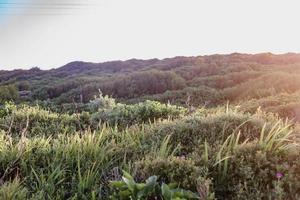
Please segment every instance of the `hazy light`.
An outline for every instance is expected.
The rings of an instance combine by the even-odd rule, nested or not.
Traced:
[[[239,52],[251,53],[268,52],[280,53],[291,52],[300,52],[299,40],[300,30],[297,25],[300,18],[300,14],[297,0],[250,0],[246,1],[236,0],[228,0],[224,1],[216,0],[125,0],[29,0],[7,1],[0,0],[0,48],[0,69],[10,69],[19,67],[26,68],[37,66],[44,68],[58,67],[71,61],[78,60],[97,62],[117,59],[144,58],[158,58],[171,57],[179,55],[196,55]]]

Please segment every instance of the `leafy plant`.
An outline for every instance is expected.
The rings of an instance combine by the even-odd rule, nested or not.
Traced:
[[[133,178],[130,174],[124,171],[123,170],[123,174],[122,181],[115,181],[111,182],[111,186],[115,191],[113,195],[112,194],[111,199],[116,199],[114,200],[121,199],[125,200],[128,199],[139,200],[144,199],[151,196],[151,195],[155,195],[155,192],[157,184],[157,176],[152,176],[147,179],[145,183],[136,183]]]
[[[153,199],[162,198],[166,200],[176,200],[199,199],[198,195],[190,191],[182,189],[176,187],[176,184],[168,184],[162,183],[160,187],[157,181],[157,176],[152,176],[147,179],[145,183],[136,183],[131,175],[124,171],[123,173],[122,181],[112,181],[111,186],[115,191],[111,198],[112,199],[129,199],[136,200],[149,199]]]

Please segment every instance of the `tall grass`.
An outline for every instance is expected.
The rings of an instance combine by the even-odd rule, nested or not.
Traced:
[[[202,193],[206,187],[218,191],[220,186],[231,182],[227,179],[232,175],[233,165],[242,169],[247,165],[246,169],[253,168],[253,163],[244,163],[248,162],[246,154],[243,164],[231,162],[237,159],[237,152],[247,149],[250,144],[263,153],[271,153],[276,156],[287,156],[279,158],[288,163],[289,167],[300,165],[289,161],[289,151],[297,147],[297,141],[292,141],[296,133],[292,123],[275,118],[271,119],[257,114],[253,115],[242,113],[228,106],[224,108],[207,110],[203,108],[199,112],[181,119],[157,119],[149,122],[121,128],[116,125],[111,127],[107,122],[100,123],[97,129],[88,129],[71,132],[63,132],[52,135],[41,132],[37,135],[25,134],[13,134],[7,129],[0,131],[0,199],[107,199],[111,193],[108,182],[120,179],[123,169],[133,174],[135,178],[140,179],[139,174],[143,174],[148,176],[157,175],[159,180],[163,179],[168,185],[170,180],[174,180],[188,189],[195,190],[201,188]],[[267,185],[272,188],[273,182],[269,181]],[[214,183],[216,188],[207,184]],[[158,174],[147,174],[153,171]],[[296,178],[290,181],[296,183]],[[255,148],[252,153],[257,154]],[[270,166],[277,165],[271,162]]]

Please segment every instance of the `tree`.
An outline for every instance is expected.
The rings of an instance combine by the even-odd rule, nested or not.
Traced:
[[[15,85],[4,85],[6,86],[1,86],[0,89],[0,103],[3,104],[7,101],[14,101],[18,100],[19,96],[17,88],[16,89]]]

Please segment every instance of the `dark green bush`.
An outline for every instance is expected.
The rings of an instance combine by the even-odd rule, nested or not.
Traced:
[[[217,198],[226,196],[230,199],[298,199],[300,190],[300,177],[296,171],[300,170],[300,164],[297,158],[298,153],[295,154],[290,152],[286,152],[281,154],[276,154],[273,152],[265,152],[256,145],[250,144],[238,149],[229,160],[230,163],[227,175],[225,179],[219,182],[217,177],[213,180],[216,180],[214,184]],[[283,177],[278,178],[277,173],[283,174]]]
[[[204,169],[197,166],[195,164],[192,160],[189,160],[184,157],[179,157],[157,158],[148,157],[143,160],[139,161],[135,163],[136,171],[136,177],[140,180],[144,180],[152,174],[157,175],[160,182],[171,183],[177,183],[179,187],[192,190],[193,191],[197,191],[197,184],[198,178],[206,175]]]
[[[17,88],[16,89],[15,85],[3,85],[5,86],[0,86],[0,106],[2,103],[2,106],[5,102],[10,101],[17,101],[19,98],[19,96]]]

